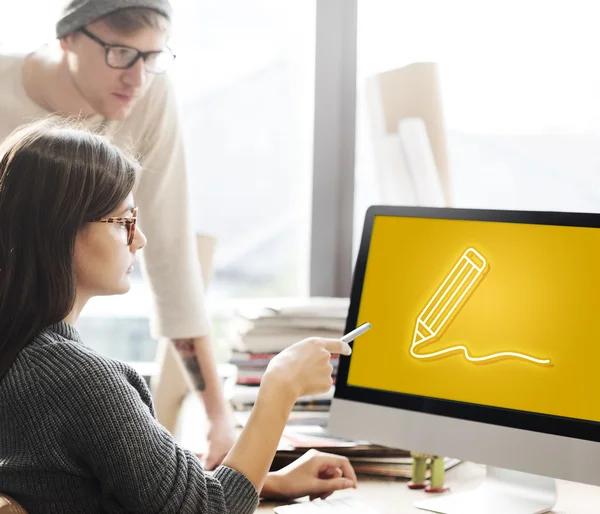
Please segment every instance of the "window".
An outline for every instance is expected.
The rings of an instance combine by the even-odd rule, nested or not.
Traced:
[[[438,62],[447,137],[453,206],[510,209],[600,211],[600,66],[595,65],[600,41],[593,4],[588,2],[553,3],[456,1],[358,0],[357,194],[356,231],[360,230],[365,209],[370,204],[379,202],[377,176],[367,123],[368,107],[365,101],[365,83],[369,76],[417,62]]]
[[[176,0],[173,5],[176,14],[173,45],[177,50],[179,63],[173,73],[183,110],[190,170],[192,204],[198,233],[213,235],[218,239],[215,258],[215,275],[210,298],[277,296],[292,296],[304,293],[308,286],[308,251],[313,122],[315,2],[296,0],[284,2],[273,0],[230,0],[223,2],[191,2]]]

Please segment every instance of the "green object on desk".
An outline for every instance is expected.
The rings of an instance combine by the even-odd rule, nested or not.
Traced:
[[[414,489],[422,489],[426,487],[426,481],[427,461],[430,456],[427,454],[415,452],[411,452],[411,456],[413,460],[412,465],[412,475],[411,480],[408,485],[409,488]]]
[[[442,488],[444,485],[445,476],[444,463],[444,459],[441,457],[434,457],[431,462],[430,467],[431,471],[430,486],[432,488]]]

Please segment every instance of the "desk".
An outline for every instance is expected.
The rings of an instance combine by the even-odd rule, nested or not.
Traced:
[[[383,514],[423,514],[427,511],[419,510],[412,506],[413,502],[422,499],[436,496],[425,493],[408,489],[405,480],[388,480],[365,478],[359,477],[359,484],[357,490],[348,490],[336,492],[333,497],[340,497],[344,495],[355,495],[360,499],[367,502]],[[600,488],[564,481],[557,481],[558,499],[554,514],[598,514],[600,510]],[[477,486],[484,478],[485,470],[483,466],[471,463],[463,463],[446,472],[446,481],[452,491],[457,492],[468,490]],[[273,508],[284,503],[265,502],[258,507],[257,513],[273,513]]]

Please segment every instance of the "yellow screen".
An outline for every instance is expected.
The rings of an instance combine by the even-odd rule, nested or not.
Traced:
[[[600,230],[591,228],[384,216],[375,216],[357,323],[371,322],[373,329],[355,340],[348,376],[348,385],[600,422],[600,405],[596,393],[600,388],[600,313],[598,302],[600,291]]]

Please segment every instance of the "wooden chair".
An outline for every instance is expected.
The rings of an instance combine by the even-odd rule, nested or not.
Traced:
[[[13,499],[10,497],[1,493],[0,494],[0,514],[27,514],[27,511]]]

